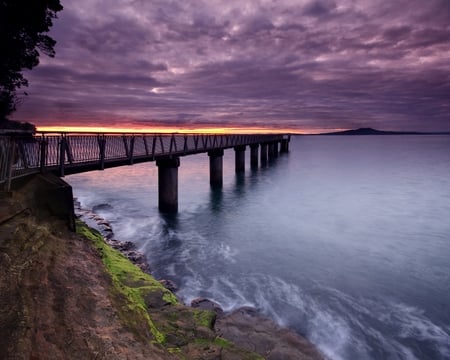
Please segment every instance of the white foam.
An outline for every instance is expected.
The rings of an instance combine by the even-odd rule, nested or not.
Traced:
[[[230,262],[234,263],[236,262],[235,257],[237,254],[238,253],[236,249],[234,249],[230,246],[222,242],[223,243],[220,243],[217,249],[217,254],[219,255],[224,259]]]
[[[365,342],[355,331],[359,331],[380,344],[379,348],[383,349],[394,359],[411,360],[418,359],[412,349],[403,344],[402,340],[422,341],[431,342],[434,349],[443,359],[450,358],[450,336],[447,330],[433,323],[425,314],[423,310],[405,304],[386,301],[379,299],[356,298],[335,289],[323,288],[330,295],[335,298],[335,307],[340,315],[331,315],[329,308],[326,312],[320,305],[314,304],[312,312],[316,314],[316,318],[311,323],[312,328],[310,333],[311,339],[326,355],[333,359],[346,359],[346,343],[351,344],[352,352],[356,349],[358,353],[368,353],[369,349]],[[389,336],[370,326],[369,323],[382,321],[393,333]],[[340,335],[336,337],[328,337],[333,332]],[[341,335],[346,333],[347,339]],[[332,322],[332,326],[326,324]]]
[[[446,330],[435,324],[429,319],[425,315],[423,310],[403,304],[395,303],[397,304],[391,304],[393,311],[390,318],[400,325],[400,330],[399,337],[406,339],[416,339],[424,341],[430,341],[434,343],[437,351],[445,358],[450,358],[450,335]]]

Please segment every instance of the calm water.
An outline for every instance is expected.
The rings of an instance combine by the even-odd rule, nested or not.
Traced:
[[[340,137],[296,137],[291,142],[291,152],[278,158],[268,166],[238,177],[234,173],[234,151],[226,150],[224,160],[224,187],[222,191],[210,191],[208,157],[204,154],[182,158],[179,173],[179,214],[174,218],[164,218],[157,211],[157,169],[154,162],[70,176],[66,178],[73,186],[75,194],[86,208],[106,203],[112,208],[97,212],[111,222],[117,239],[134,241],[147,256],[157,277],[173,279],[180,287],[179,295],[187,302],[198,296],[210,297],[227,310],[246,305],[255,306],[281,324],[291,327],[311,340],[331,359],[450,359],[450,136],[344,136]]]

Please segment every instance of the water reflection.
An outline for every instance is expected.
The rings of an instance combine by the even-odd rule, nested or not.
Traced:
[[[220,213],[222,209],[223,199],[223,192],[222,188],[211,188],[210,193],[209,203],[209,207],[212,212],[216,214]]]
[[[180,285],[180,296],[187,300],[202,294],[218,301],[227,309],[250,304],[261,308],[280,323],[288,324],[311,339],[332,359],[450,359],[450,319],[448,311],[450,280],[449,255],[450,213],[450,164],[449,159],[450,137],[303,137],[293,139],[291,154],[283,154],[257,169],[235,174],[234,153],[229,151],[224,154],[223,189],[210,189],[207,160],[201,156],[186,157],[180,168],[180,211],[178,215],[162,215],[149,197],[157,200],[156,169],[150,179],[148,169],[139,165],[103,173],[92,178],[85,174],[72,176],[76,197],[89,204],[110,203],[117,214],[112,223],[115,231],[121,229],[120,239],[139,241],[155,271],[154,276],[174,280]]]

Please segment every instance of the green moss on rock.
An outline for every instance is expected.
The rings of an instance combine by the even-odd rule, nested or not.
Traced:
[[[205,310],[200,310],[196,309],[191,311],[193,311],[194,318],[198,325],[210,328],[211,330],[213,327],[216,316],[214,312],[213,311]]]
[[[159,282],[149,275],[144,273],[119,252],[107,245],[104,241],[100,233],[88,227],[81,222],[77,222],[77,232],[82,235],[91,240],[101,256],[106,269],[111,277],[113,285],[113,292],[123,296],[126,300],[126,308],[122,307],[119,315],[128,324],[131,320],[133,326],[136,325],[136,321],[132,321],[134,317],[130,317],[130,313],[138,314],[139,317],[146,322],[155,342],[163,344],[165,341],[165,335],[159,331],[150,317],[145,300],[145,295],[154,291],[160,294],[170,293]],[[165,297],[173,303],[173,296]]]
[[[115,302],[118,314],[124,324],[129,328],[140,338],[147,339],[164,347],[168,353],[180,359],[214,359],[223,352],[230,354],[234,358],[254,360],[262,358],[256,354],[239,348],[229,341],[217,336],[213,329],[216,316],[213,311],[189,308],[179,303],[176,296],[150,275],[145,273],[131,262],[122,254],[105,243],[100,233],[81,222],[77,222],[76,227],[78,233],[90,240],[103,261],[107,273],[111,279],[111,295]]]

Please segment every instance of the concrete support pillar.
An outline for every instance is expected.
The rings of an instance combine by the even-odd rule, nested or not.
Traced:
[[[281,142],[281,147],[280,151],[281,153],[285,153],[289,152],[289,139],[283,139]]]
[[[235,172],[237,173],[246,171],[245,170],[245,154],[246,146],[244,145],[240,146],[238,146],[234,147],[235,153]]]
[[[274,144],[273,142],[268,144],[268,156],[269,160],[273,160],[275,157],[275,153]]]
[[[251,153],[250,151],[250,156],[251,168],[254,169],[258,168],[258,154],[259,144],[252,144],[251,146],[250,144]]]
[[[261,165],[265,165],[267,164],[268,156],[268,144],[266,143],[261,143],[260,156]]]
[[[169,159],[160,159],[156,160],[156,164],[158,167],[158,202],[160,211],[166,213],[176,213],[178,210],[178,168],[180,165],[180,159],[177,157]]]
[[[223,184],[223,161],[224,149],[217,149],[208,152],[210,168],[210,185],[215,188],[221,188]]]
[[[273,151],[275,159],[277,156],[278,158],[279,152],[279,145],[278,141],[275,141],[273,144]]]

